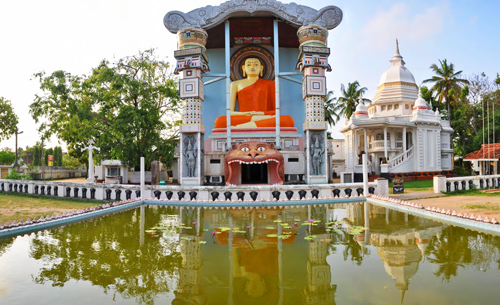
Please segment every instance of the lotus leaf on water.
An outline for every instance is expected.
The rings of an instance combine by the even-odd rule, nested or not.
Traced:
[[[264,228],[270,230],[276,229],[276,227],[272,226],[268,226]]]
[[[278,237],[278,239],[286,239],[290,238],[290,235],[280,235],[276,237]]]
[[[312,240],[316,238],[318,236],[314,235],[312,235],[304,237],[305,240]]]
[[[204,241],[199,241],[200,244],[206,244],[208,242]]]
[[[278,237],[277,236],[277,234],[269,234],[265,236],[272,238]]]

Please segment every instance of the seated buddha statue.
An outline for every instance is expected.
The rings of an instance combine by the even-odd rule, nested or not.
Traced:
[[[264,66],[258,58],[247,58],[242,66],[243,75],[244,79],[233,81],[230,87],[230,99],[231,127],[239,128],[276,127],[275,92],[275,82],[270,80],[260,78],[263,74]],[[292,117],[287,115],[280,115],[280,127],[294,127],[294,122]],[[221,116],[216,119],[215,124],[215,128],[227,128],[227,120],[226,116]],[[239,107],[236,112],[236,105]]]

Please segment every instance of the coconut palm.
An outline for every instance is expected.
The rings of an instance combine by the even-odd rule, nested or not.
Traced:
[[[429,82],[434,84],[431,90],[435,92],[440,103],[442,103],[443,99],[444,99],[449,118],[450,116],[450,100],[458,100],[458,98],[461,93],[461,84],[468,84],[469,82],[465,79],[459,78],[462,72],[462,71],[455,72],[453,63],[448,63],[446,59],[443,60],[439,60],[439,66],[433,63],[430,67],[431,71],[432,69],[436,75],[429,79],[424,80],[423,83]]]
[[[364,102],[370,102],[372,101],[361,96],[367,91],[367,87],[360,87],[359,81],[355,81],[352,83],[348,83],[347,88],[341,83],[341,90],[342,96],[338,98],[337,103],[338,103],[337,107],[339,116],[345,116],[349,120],[355,111],[356,107],[361,99]]]
[[[330,126],[334,126],[340,119],[340,115],[338,114],[339,110],[337,99],[337,97],[334,97],[334,93],[333,91],[329,91],[325,97],[324,100],[324,107],[325,121],[327,121]]]

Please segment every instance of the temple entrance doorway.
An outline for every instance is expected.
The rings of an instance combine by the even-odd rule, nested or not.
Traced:
[[[241,184],[268,184],[268,165],[266,162],[261,164],[241,164]]]

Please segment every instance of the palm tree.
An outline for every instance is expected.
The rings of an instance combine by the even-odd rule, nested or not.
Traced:
[[[450,105],[450,100],[458,100],[458,98],[461,93],[461,88],[460,84],[469,84],[468,80],[459,78],[462,71],[455,72],[453,63],[448,63],[446,59],[442,60],[439,60],[440,65],[433,64],[429,67],[436,75],[429,79],[424,80],[423,83],[430,82],[434,84],[431,90],[436,92],[439,101],[441,104],[444,98],[448,115],[449,119],[451,120]]]
[[[343,84],[341,84],[341,92],[343,96],[339,97],[337,101],[338,116],[345,116],[349,120],[355,111],[356,107],[361,99],[364,102],[370,102],[372,101],[361,96],[367,91],[367,87],[360,87],[359,81],[355,81],[352,83],[348,83],[347,90]]]
[[[333,91],[329,91],[325,97],[324,100],[324,109],[325,121],[327,121],[330,126],[334,126],[340,119],[340,115],[338,113],[339,109],[337,101],[337,97],[334,97],[334,93]]]

